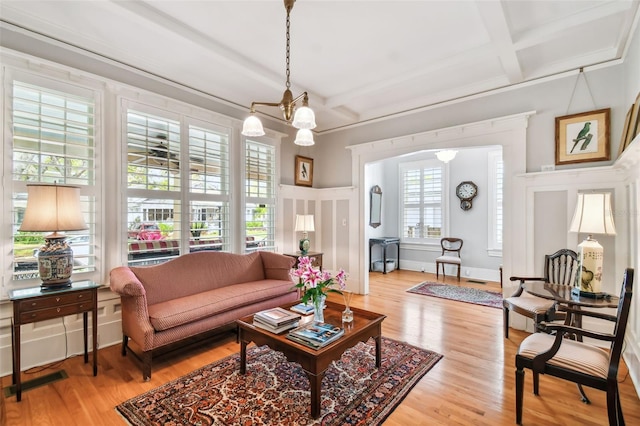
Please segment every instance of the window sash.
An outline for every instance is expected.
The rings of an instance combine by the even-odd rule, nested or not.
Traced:
[[[245,215],[244,219],[245,229],[245,252],[260,250],[275,251],[275,223],[276,209],[275,188],[277,163],[276,158],[276,148],[271,144],[245,139],[245,203],[244,207]]]
[[[13,264],[12,277],[14,281],[34,280],[38,278],[37,254],[44,241],[44,233],[31,233],[18,231],[27,205],[27,183],[48,183],[73,184],[81,187],[81,206],[88,230],[66,233],[68,242],[74,252],[74,273],[91,273],[96,271],[96,182],[95,162],[96,152],[96,94],[90,90],[81,90],[82,94],[78,94],[78,87],[38,78],[37,85],[19,77],[11,80],[11,106],[10,115],[12,143],[12,169],[13,191],[11,197],[11,220],[13,231]]]
[[[406,241],[431,243],[440,239],[443,234],[444,167],[435,161],[420,161],[422,162],[405,163],[400,165],[401,204],[402,214],[401,212],[402,223],[401,236]]]
[[[158,110],[150,106],[125,102],[123,112],[126,121],[127,189],[127,252],[129,265],[161,263],[184,253],[204,250],[231,251],[230,195],[230,159],[229,144],[231,132],[229,128],[183,115],[177,115]],[[154,233],[149,237],[155,240],[140,240],[139,234],[134,228],[143,222],[149,225],[156,224],[161,230],[161,237]]]

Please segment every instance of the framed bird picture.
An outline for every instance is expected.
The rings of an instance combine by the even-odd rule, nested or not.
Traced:
[[[295,185],[312,187],[313,181],[313,159],[307,157],[296,155],[295,158],[295,179],[294,181]]]
[[[555,164],[560,165],[576,163],[600,161],[608,161],[610,157],[610,108],[592,111],[555,118],[556,146]]]

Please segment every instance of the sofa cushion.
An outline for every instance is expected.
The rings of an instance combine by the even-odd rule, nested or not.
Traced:
[[[292,282],[279,280],[260,280],[227,286],[154,304],[148,307],[150,322],[156,331],[162,331],[240,307],[266,300],[294,291]]]
[[[261,280],[265,278],[262,261],[259,252],[244,255],[231,253],[205,251],[186,254],[161,264],[143,267],[134,267],[130,268],[142,283],[145,288],[148,304],[150,305],[201,293],[228,285]]]

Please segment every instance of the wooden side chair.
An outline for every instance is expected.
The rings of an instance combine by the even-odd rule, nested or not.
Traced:
[[[463,240],[459,238],[442,238],[440,242],[442,250],[442,255],[436,258],[436,270],[437,278],[439,278],[439,271],[440,265],[442,265],[443,277],[446,278],[445,269],[446,264],[457,265],[457,278],[460,282],[461,259],[460,252],[463,245]]]
[[[503,308],[504,334],[505,338],[509,338],[509,311],[511,310],[534,320],[534,330],[537,330],[538,324],[544,321],[551,321],[565,318],[565,313],[556,313],[554,301],[530,295],[526,293],[523,295],[525,281],[542,281],[547,283],[551,283],[572,286],[575,282],[578,265],[578,256],[575,251],[568,249],[561,249],[550,255],[545,255],[544,277],[524,277],[514,276],[510,277],[510,281],[520,281],[518,289],[509,297],[503,300]]]
[[[567,325],[571,321],[566,321],[565,324],[540,324],[552,334],[535,333],[522,340],[515,358],[516,368],[516,424],[522,424],[524,381],[524,368],[532,369],[534,394],[539,396],[539,374],[546,374],[576,383],[580,389],[584,402],[589,403],[580,386],[585,386],[606,391],[607,407],[609,425],[625,425],[620,401],[617,378],[619,363],[624,344],[624,338],[631,304],[634,270],[628,267],[625,272],[616,316],[592,311],[565,308],[569,315],[584,315],[611,321],[615,323],[612,333],[597,332]],[[584,336],[604,342],[610,342],[607,349],[581,341]],[[579,340],[570,339],[566,336],[574,337]]]

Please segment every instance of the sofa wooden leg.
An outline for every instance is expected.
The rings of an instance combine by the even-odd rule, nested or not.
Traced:
[[[123,336],[121,354],[122,356],[126,356],[128,343],[128,336],[124,335]]]
[[[143,352],[142,359],[142,363],[143,363],[142,367],[143,379],[145,381],[149,381],[151,377],[152,356],[152,352],[151,350],[149,351]]]

